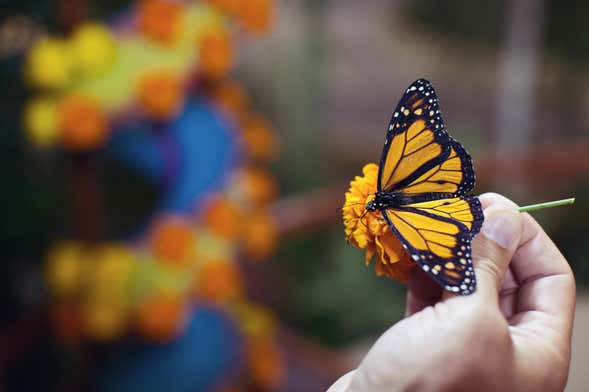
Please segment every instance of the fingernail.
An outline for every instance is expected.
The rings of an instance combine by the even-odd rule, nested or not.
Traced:
[[[505,249],[511,249],[515,247],[519,241],[520,231],[520,222],[516,212],[502,210],[498,211],[490,212],[488,216],[485,216],[485,220],[481,230],[487,238],[492,240]]]

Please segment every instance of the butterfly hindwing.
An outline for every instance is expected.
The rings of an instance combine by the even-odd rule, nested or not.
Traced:
[[[459,198],[426,202],[381,211],[387,223],[415,262],[432,278],[447,290],[467,295],[473,292],[476,287],[476,279],[473,270],[470,243],[472,238],[480,228],[482,213],[476,196],[466,199]]]

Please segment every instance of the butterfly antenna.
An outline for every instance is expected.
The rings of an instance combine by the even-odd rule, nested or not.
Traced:
[[[339,207],[335,210],[340,211],[347,207],[360,205],[364,205],[366,203],[360,202],[358,203],[353,203],[345,204],[341,207]]]
[[[366,209],[362,215],[361,215],[359,219],[362,224],[364,225],[367,230],[369,230],[369,226],[364,222],[364,218],[368,212]]]

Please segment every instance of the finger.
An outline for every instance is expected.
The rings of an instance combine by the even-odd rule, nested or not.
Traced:
[[[507,270],[505,274],[501,288],[499,294],[499,303],[500,309],[505,318],[508,319],[513,316],[516,310],[518,291],[518,285],[513,273],[511,266]]]
[[[480,197],[484,209],[485,219],[480,233],[474,239],[472,244],[474,265],[478,284],[477,290],[474,295],[486,301],[498,302],[498,294],[510,262],[520,240],[522,229],[522,218],[513,202],[497,194],[485,194]]]
[[[409,316],[429,306],[432,306],[440,300],[442,293],[442,288],[435,282],[420,268],[414,268],[410,274],[408,282],[408,289],[406,303],[406,316]]]
[[[513,258],[512,269],[520,287],[519,298],[517,312],[534,311],[540,311],[552,315],[552,320],[562,322],[558,327],[569,332],[572,324],[575,301],[575,282],[571,269],[563,255],[536,221],[528,214],[522,214],[524,224],[521,244],[518,248]]]
[[[338,379],[327,391],[328,392],[343,392],[347,390],[355,372],[355,370],[354,370],[347,373]]]

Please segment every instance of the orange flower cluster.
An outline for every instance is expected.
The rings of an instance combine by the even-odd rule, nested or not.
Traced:
[[[146,73],[140,77],[137,88],[137,98],[140,105],[148,116],[157,120],[162,120],[172,118],[180,112],[184,99],[184,93],[182,84],[179,76],[171,72],[164,70],[159,70]]]
[[[199,45],[199,65],[200,71],[205,77],[213,80],[217,80],[226,76],[234,65],[234,50],[232,42],[228,32],[220,27],[206,32],[199,38],[198,47]]]
[[[89,150],[102,147],[106,142],[108,135],[108,126],[106,116],[96,100],[88,95],[76,95],[67,96],[61,101],[58,107],[58,128],[60,129],[62,142],[65,148],[72,150]]]
[[[234,316],[246,339],[247,378],[260,390],[268,390],[277,386],[284,375],[284,366],[275,336],[274,320],[264,308],[247,302],[244,278],[238,260],[241,255],[256,261],[268,256],[278,244],[277,226],[269,209],[278,192],[276,180],[265,166],[279,155],[279,143],[271,124],[261,115],[252,110],[246,89],[240,83],[227,78],[235,64],[236,50],[230,21],[251,33],[264,32],[273,21],[273,0],[212,0],[208,1],[230,18],[224,18],[207,8],[173,0],[139,0],[134,20],[139,33],[150,41],[138,40],[145,47],[172,56],[145,69],[138,69],[115,104],[102,94],[101,83],[76,83],[78,73],[91,82],[112,68],[116,74],[121,65],[136,66],[123,61],[124,48],[107,26],[89,25],[74,36],[75,55],[71,59],[64,40],[47,41],[37,49],[29,62],[29,76],[39,86],[52,89],[51,93],[31,103],[24,114],[29,136],[39,145],[50,146],[59,140],[68,150],[87,151],[100,149],[109,141],[110,125],[127,106],[114,108],[119,102],[136,104],[140,110],[131,112],[158,122],[169,121],[180,113],[189,90],[195,86],[232,122],[242,154],[241,165],[228,176],[223,188],[200,203],[194,216],[162,215],[149,225],[147,236],[137,243],[107,243],[90,245],[72,241],[55,245],[47,259],[46,280],[53,299],[50,317],[56,336],[68,342],[79,343],[85,340],[110,341],[121,338],[131,331],[152,342],[166,343],[183,333],[187,314],[202,301],[216,303]],[[186,22],[204,9],[207,29],[190,29]],[[185,83],[194,72],[198,85]],[[178,64],[185,57],[189,63]],[[181,50],[194,50],[188,55]]]
[[[373,198],[376,191],[378,168],[376,164],[371,163],[364,166],[363,171],[363,176],[356,176],[345,195],[345,202],[342,210],[345,232],[348,242],[359,248],[367,250],[365,258],[367,266],[376,254],[375,269],[377,275],[386,275],[406,283],[409,272],[415,265],[406,252],[399,241],[391,231],[379,212],[367,212],[365,208],[367,202]]]
[[[148,37],[154,41],[163,44],[168,44],[173,43],[175,39],[179,36],[183,26],[184,6],[180,2],[168,0],[144,0],[139,3],[138,12],[138,25],[140,30]]]

